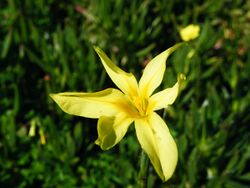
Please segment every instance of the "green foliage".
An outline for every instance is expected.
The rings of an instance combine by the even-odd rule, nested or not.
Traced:
[[[212,187],[241,188],[248,187],[250,183],[249,163],[250,157],[249,129],[250,121],[250,55],[249,51],[250,45],[250,5],[248,1],[211,0],[207,1],[165,1],[157,0],[133,1],[119,0],[101,1],[103,0],[65,1],[46,0],[30,1],[9,0],[0,2],[0,145],[0,187],[135,187],[139,170],[140,147],[131,128],[124,139],[114,149],[104,152],[92,143],[97,138],[96,121],[64,114],[49,97],[49,93],[68,91],[95,91],[110,87],[115,87],[107,76],[92,46],[98,45],[122,68],[135,74],[139,77],[145,64],[155,55],[181,40],[178,31],[183,27],[192,23],[199,24],[201,28],[200,36],[175,52],[167,63],[167,69],[162,88],[170,86],[175,82],[178,73],[183,72],[187,78],[177,101],[162,113],[177,143],[179,151],[179,162],[175,173],[171,180],[163,185],[150,165],[147,187]],[[35,128],[33,137],[31,127]]]

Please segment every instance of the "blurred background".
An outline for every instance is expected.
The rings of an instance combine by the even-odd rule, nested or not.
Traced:
[[[133,73],[139,78],[144,67],[151,58],[178,42],[182,41],[179,32],[182,28],[190,24],[197,24],[201,28],[199,36],[175,52],[168,61],[165,76],[160,89],[172,86],[176,81],[178,73],[184,73],[187,77],[177,101],[169,109],[158,112],[165,119],[178,146],[179,154],[178,166],[172,178],[163,184],[150,165],[148,177],[148,187],[181,187],[185,188],[204,187],[248,188],[250,184],[250,131],[250,51],[250,2],[242,0],[209,0],[205,1],[195,0],[146,0],[142,1],[112,0],[75,0],[71,1],[43,0],[1,0],[0,6],[0,187],[135,187],[139,170],[140,148],[132,125],[125,137],[119,144],[109,151],[103,151],[93,143],[97,137],[96,120],[72,116],[65,113],[50,99],[49,93],[76,91],[92,92],[115,86],[107,75],[92,47],[96,45],[103,49],[115,63],[125,70]]]

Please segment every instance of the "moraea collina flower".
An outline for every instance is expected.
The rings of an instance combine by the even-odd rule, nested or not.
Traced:
[[[54,94],[50,95],[53,99],[61,108],[64,112],[74,115],[90,118],[99,118],[97,127],[98,133],[98,139],[94,142],[104,150],[112,148],[115,145],[123,138],[127,131],[129,126],[134,122],[137,137],[142,148],[147,154],[156,171],[162,180],[165,181],[171,177],[176,167],[178,157],[176,144],[170,133],[168,128],[164,121],[155,111],[165,108],[172,104],[175,100],[178,94],[181,81],[186,78],[181,74],[178,78],[177,83],[173,86],[157,93],[153,94],[154,90],[161,84],[164,75],[167,57],[181,44],[177,44],[163,52],[151,60],[147,65],[139,82],[139,84],[132,73],[128,73],[122,70],[114,64],[100,48],[95,47],[95,50],[99,56],[105,69],[112,80],[120,90],[112,88],[106,89],[102,91],[91,93],[70,92]]]
[[[180,35],[183,41],[189,41],[198,37],[199,35],[200,30],[200,26],[198,25],[191,24],[186,27],[180,30]]]

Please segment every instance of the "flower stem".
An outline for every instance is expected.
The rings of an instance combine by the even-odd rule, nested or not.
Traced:
[[[138,179],[137,184],[138,182],[138,187],[142,188],[146,188],[147,186],[147,179],[148,173],[149,159],[144,151],[142,149],[140,160],[140,170],[138,175]]]

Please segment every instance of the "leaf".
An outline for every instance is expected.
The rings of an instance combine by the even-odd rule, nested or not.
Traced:
[[[11,45],[12,37],[12,30],[10,30],[6,36],[5,36],[3,44],[3,48],[1,53],[1,57],[2,59],[6,57],[8,52]]]

